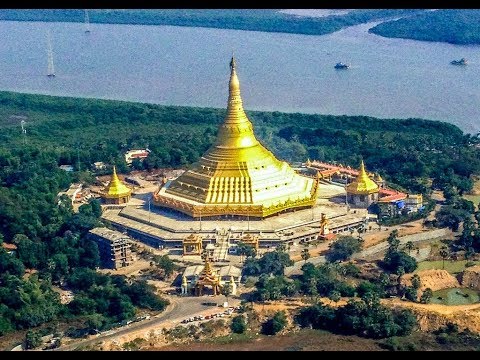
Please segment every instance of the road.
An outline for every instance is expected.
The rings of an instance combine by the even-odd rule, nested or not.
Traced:
[[[380,243],[369,247],[357,253],[352,256],[353,259],[364,259],[385,251],[388,247],[387,240]],[[305,262],[303,261],[297,261],[293,266],[285,268],[285,275],[289,276],[293,274],[301,274],[301,268]],[[415,239],[410,236],[399,237],[400,245],[405,245],[409,241],[414,243],[429,240],[422,237]],[[317,265],[324,264],[326,260],[325,256],[317,256],[309,259],[306,261]],[[444,229],[438,229],[424,234],[431,234],[431,239],[440,238],[445,235],[441,233]]]
[[[171,303],[164,312],[150,319],[128,325],[118,329],[108,331],[104,333],[65,345],[53,350],[68,351],[81,347],[85,347],[108,340],[112,340],[115,338],[126,335],[130,333],[145,330],[162,328],[167,323],[177,323],[186,318],[206,312],[221,312],[222,308],[202,305],[203,302],[211,302],[214,298],[209,296],[195,297],[183,297],[169,296],[168,299]],[[224,300],[224,296],[219,296],[212,301],[220,303]],[[240,301],[230,298],[229,303],[235,306]]]

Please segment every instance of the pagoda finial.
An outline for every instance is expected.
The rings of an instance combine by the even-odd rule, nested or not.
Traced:
[[[360,170],[360,175],[361,175],[365,174],[366,176],[365,166],[364,163],[363,159],[361,159]]]
[[[211,265],[209,260],[209,256],[208,255],[205,257],[205,261],[204,272],[205,274],[209,274],[211,271]]]
[[[235,68],[236,64],[234,54],[232,50],[232,57],[230,63],[230,67],[232,72]]]
[[[232,56],[230,63],[230,68],[231,72],[229,84],[229,106],[231,100],[235,100],[240,102],[240,106],[241,104],[240,91],[240,86],[238,78],[236,72],[236,62],[234,56]]]
[[[227,110],[227,114],[225,120],[225,124],[235,124],[235,126],[241,123],[251,126],[251,125],[244,111],[243,106],[242,100],[240,92],[240,85],[238,77],[236,72],[237,66],[235,56],[234,58],[233,54],[229,64],[231,73],[229,83],[229,92]]]

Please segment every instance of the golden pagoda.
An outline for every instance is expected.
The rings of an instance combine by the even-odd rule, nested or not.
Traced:
[[[207,285],[212,287],[213,295],[216,295],[220,293],[220,280],[218,276],[212,269],[209,260],[208,255],[205,259],[205,264],[204,268],[200,274],[198,279],[195,285],[195,293],[197,296],[201,296],[203,291],[203,286]]]
[[[116,171],[115,165],[113,168],[113,172],[111,180],[109,184],[101,195],[104,200],[107,204],[125,204],[129,201],[131,196],[132,190],[122,183],[118,177]]]
[[[379,187],[368,175],[365,169],[364,163],[362,159],[358,177],[346,187],[347,197],[349,204],[354,206],[367,208],[372,203],[378,200]]]
[[[257,217],[261,218],[287,210],[314,206],[317,197],[318,179],[298,175],[286,162],[279,160],[256,139],[253,130],[253,126],[244,111],[240,91],[240,86],[236,71],[235,59],[232,57],[230,64],[231,76],[230,74],[227,114],[223,123],[219,126],[217,139],[211,147],[192,168],[176,179],[164,185],[154,196],[154,203],[159,206],[171,208],[194,217],[226,215],[236,215]]]

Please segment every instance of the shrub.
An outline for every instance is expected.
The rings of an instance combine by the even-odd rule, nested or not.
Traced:
[[[280,311],[275,314],[272,318],[263,323],[262,328],[262,333],[266,335],[274,335],[284,329],[284,328],[287,324],[287,319],[284,311]]]
[[[232,319],[231,327],[230,325],[231,330],[235,333],[240,334],[244,333],[246,331],[247,325],[244,316],[240,315],[236,316]]]

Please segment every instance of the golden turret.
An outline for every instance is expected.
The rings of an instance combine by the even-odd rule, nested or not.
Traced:
[[[365,170],[363,159],[361,162],[359,173],[356,179],[351,183],[347,185],[347,193],[358,194],[364,195],[378,192],[378,185],[371,179],[370,179]]]
[[[230,74],[227,113],[224,121],[219,127],[216,141],[192,168],[160,189],[153,197],[156,205],[172,208],[194,217],[225,215],[239,215],[257,217],[265,217],[288,209],[310,207],[315,204],[318,185],[318,180],[299,175],[285,162],[279,160],[257,140],[254,134],[253,126],[244,111],[240,91],[240,84],[238,79],[235,59],[232,57],[230,64]]]
[[[113,172],[110,183],[102,194],[102,198],[104,198],[107,203],[123,204],[128,202],[131,196],[132,190],[122,183],[118,177],[116,171],[115,165],[113,168]]]
[[[220,291],[220,280],[218,276],[212,269],[207,255],[205,259],[205,264],[204,268],[200,274],[197,282],[195,286],[196,294],[198,295],[202,295],[202,290],[205,285],[211,286],[213,291],[213,295],[217,295]]]
[[[118,177],[116,172],[116,168],[117,167],[113,166],[113,172],[111,180],[108,186],[108,190],[107,195],[109,197],[120,197],[131,194],[132,190],[122,183]]]

